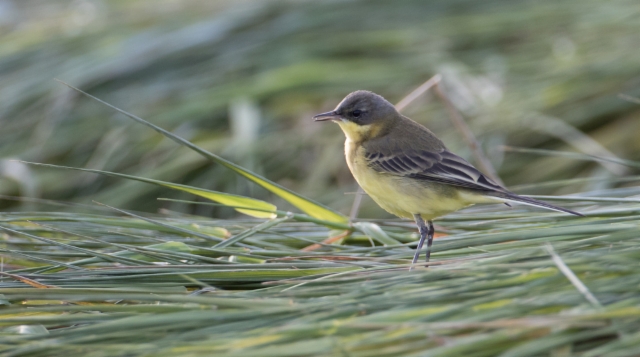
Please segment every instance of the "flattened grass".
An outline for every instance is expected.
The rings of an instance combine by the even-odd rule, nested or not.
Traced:
[[[329,237],[333,232],[319,224],[283,220],[264,229],[252,229],[264,220],[211,220],[195,217],[149,216],[164,225],[158,226],[129,217],[116,217],[103,214],[7,213],[0,216],[6,239],[1,248],[7,274],[0,279],[0,356],[114,356],[211,356],[388,356],[538,356],[633,356],[640,348],[640,269],[640,204],[612,199],[640,194],[640,187],[606,191],[609,201],[566,203],[587,215],[583,219],[519,207],[486,206],[473,208],[436,222],[447,235],[435,240],[432,267],[408,271],[416,233],[395,221],[377,222],[386,234],[406,243],[384,246],[357,230],[340,244],[324,245],[310,252],[300,249]],[[247,231],[242,242],[214,248],[215,243],[169,226],[188,227],[195,232],[227,232],[232,237]],[[548,243],[596,299],[596,305],[560,271],[545,247]],[[602,191],[580,195],[603,197]],[[32,280],[49,288],[30,286]]]

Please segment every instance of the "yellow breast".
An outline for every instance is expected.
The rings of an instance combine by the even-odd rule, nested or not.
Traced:
[[[449,185],[427,182],[406,177],[377,172],[368,166],[364,157],[364,148],[348,137],[345,143],[345,154],[349,168],[357,182],[370,197],[381,207],[387,211],[399,217],[412,219],[415,214],[419,214],[425,219],[430,220],[480,202],[482,198],[465,191]]]

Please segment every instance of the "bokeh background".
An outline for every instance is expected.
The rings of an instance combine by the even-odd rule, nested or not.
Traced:
[[[333,108],[348,92],[359,89],[373,90],[395,103],[435,74],[443,75],[442,88],[468,123],[506,185],[520,193],[559,194],[631,184],[639,170],[611,163],[503,151],[503,145],[572,152],[603,157],[640,160],[640,104],[632,99],[640,96],[640,4],[636,0],[603,2],[595,0],[491,1],[451,0],[411,1],[262,1],[128,0],[0,0],[0,194],[89,204],[94,200],[122,208],[154,212],[165,209],[198,215],[228,217],[236,214],[228,209],[156,201],[156,197],[194,198],[145,184],[74,172],[29,167],[11,160],[15,159],[113,171],[261,198],[285,208],[289,205],[254,185],[99,104],[76,94],[53,79],[59,78],[125,110],[142,117],[285,186],[348,214],[357,187],[345,165],[342,150],[343,135],[336,125],[313,123],[311,115]],[[452,150],[471,160],[471,152],[452,124],[441,101],[430,92],[411,103],[403,113],[436,131]],[[72,209],[31,200],[4,199],[0,203],[4,210]],[[387,217],[371,200],[365,198],[360,217]],[[585,179],[531,187],[526,184],[578,178]]]

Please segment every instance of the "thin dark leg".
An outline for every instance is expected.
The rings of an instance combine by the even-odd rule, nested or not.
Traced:
[[[435,231],[432,221],[428,221],[428,233],[427,231],[428,238],[427,242],[426,261],[428,263],[430,259],[430,257],[432,244]],[[427,264],[426,267],[430,266]]]
[[[422,249],[424,242],[427,237],[429,230],[425,224],[424,220],[422,218],[419,214],[414,214],[414,218],[417,225],[421,236],[413,259],[412,264],[414,264],[418,261],[421,249]],[[430,247],[431,243],[429,241],[428,246]],[[413,265],[410,269],[411,270],[413,269]]]

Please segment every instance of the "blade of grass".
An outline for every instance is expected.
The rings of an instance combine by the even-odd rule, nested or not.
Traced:
[[[109,255],[98,252],[91,250],[78,247],[67,244],[46,238],[34,235],[16,230],[0,225],[0,229],[16,234],[25,236],[64,248],[64,249],[76,251],[101,259],[105,261],[118,262],[125,264],[129,263],[128,259]]]
[[[291,215],[287,215],[279,218],[275,218],[257,225],[215,245],[213,248],[222,248],[227,247],[240,242],[244,239],[252,235],[268,229],[291,219]]]
[[[114,177],[121,178],[143,182],[174,189],[186,192],[218,202],[227,205],[232,205],[246,207],[242,209],[238,209],[239,212],[252,216],[260,218],[273,218],[273,213],[267,213],[275,210],[276,206],[267,202],[242,196],[202,189],[189,186],[129,175],[99,170],[69,167],[47,164],[19,161],[26,164],[51,168],[81,171],[99,174]],[[259,210],[253,210],[254,207]]]
[[[20,256],[25,258],[29,260],[50,264],[56,266],[61,265],[66,267],[70,269],[79,270],[84,270],[84,268],[70,264],[51,260],[50,259],[42,258],[20,252],[19,251],[0,248],[0,252],[4,252],[10,255],[15,256]],[[24,271],[25,269],[16,269],[18,270],[11,271],[15,273]],[[30,269],[26,269],[26,270],[30,270],[34,268],[29,268]],[[35,269],[40,269],[39,267]]]
[[[319,219],[303,214],[294,213],[286,211],[276,210],[269,210],[265,212],[275,213],[279,216],[286,216],[290,215],[292,219],[301,222],[306,222],[313,223],[331,228],[349,230],[353,230],[354,227],[348,224],[329,221]],[[232,208],[237,209],[242,209],[246,207],[241,206],[235,206],[205,202],[191,201],[187,200],[183,200],[164,198],[158,198],[158,200],[166,201],[179,202],[191,204],[201,205],[220,206]]]
[[[538,195],[522,195],[528,197],[539,199],[560,201],[581,202],[603,202],[622,203],[626,202],[631,203],[640,203],[640,198],[635,199],[633,198],[606,197],[596,197],[574,196],[560,196]]]
[[[640,167],[640,162],[629,160],[620,159],[613,157],[604,157],[581,153],[577,153],[564,151],[540,149],[525,148],[509,146],[503,146],[502,150],[506,152],[511,152],[528,154],[563,157],[579,160],[602,162],[608,162],[638,168]]]
[[[213,236],[204,234],[191,230],[184,228],[178,227],[152,219],[137,215],[127,211],[123,210],[104,204],[93,201],[97,204],[111,209],[121,213],[144,221],[155,224],[159,226],[171,229],[175,231],[202,238],[209,241],[222,242],[223,239]]]
[[[546,250],[552,258],[553,261],[561,272],[566,276],[579,292],[585,296],[586,300],[590,302],[595,308],[599,309],[603,308],[601,304],[578,277],[575,274],[567,265],[559,255],[555,251],[553,247],[549,242],[545,246]]]
[[[55,80],[78,92],[102,104],[107,106],[128,117],[138,122],[151,128],[181,145],[185,146],[211,160],[232,170],[242,176],[252,181],[282,198],[309,215],[316,218],[334,222],[343,223],[348,220],[345,216],[319,203],[315,202],[246,169],[212,153],[203,149],[196,145],[145,120],[139,117],[122,110],[60,80]]]

